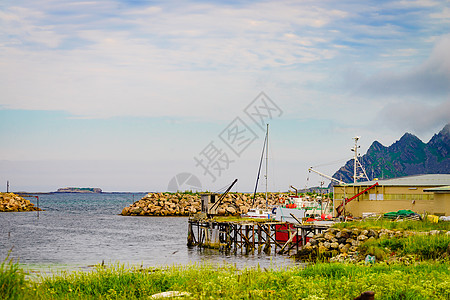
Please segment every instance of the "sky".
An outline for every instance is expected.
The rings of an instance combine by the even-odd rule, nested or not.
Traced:
[[[290,185],[300,188],[329,184],[329,180],[307,170],[311,167],[330,176],[352,157],[353,137],[359,136],[360,153],[364,154],[375,139],[387,147],[409,131],[426,143],[450,121],[450,1],[199,1],[138,1],[2,0],[0,6],[0,191],[5,191],[8,180],[12,191],[47,192],[63,187],[98,187],[106,191],[153,191],[184,190],[221,191],[238,178],[232,191],[254,191],[266,132],[269,123],[267,184],[269,191],[287,191]],[[263,163],[258,190],[265,191],[266,168]]]

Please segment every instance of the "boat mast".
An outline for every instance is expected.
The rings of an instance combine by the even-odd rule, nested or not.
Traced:
[[[354,172],[353,179],[355,184],[359,178],[366,178],[368,182],[369,180],[369,179],[364,168],[360,162],[359,163],[357,149],[361,147],[357,145],[357,143],[360,137],[358,136],[357,136],[353,138],[355,141],[355,146],[350,150],[353,151],[354,151]],[[362,171],[361,175],[358,176],[357,174],[357,170],[358,164]]]
[[[267,125],[266,134],[266,169],[265,179],[266,183],[265,200],[266,198],[266,208],[268,208],[268,142],[269,144],[268,136],[269,124],[265,124]]]
[[[357,181],[357,160],[358,162],[357,155],[357,148],[358,150],[357,142],[359,139],[358,135],[357,137],[354,137],[355,143],[355,145],[353,149],[352,147],[352,151],[354,151],[354,171],[353,178],[355,184]]]
[[[252,208],[254,208],[254,206],[256,195],[258,184],[260,176],[261,168],[263,161],[264,157],[265,147],[267,139],[267,134],[265,137],[263,146],[258,171],[255,187],[254,193],[253,195]]]

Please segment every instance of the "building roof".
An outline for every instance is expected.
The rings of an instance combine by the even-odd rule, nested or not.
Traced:
[[[429,192],[442,193],[450,193],[450,186],[442,186],[440,187],[430,188],[422,190],[425,192]]]
[[[450,174],[427,174],[423,175],[419,175],[409,176],[383,180],[375,180],[348,184],[348,186],[370,186],[378,182],[380,186],[426,186],[435,187],[450,186]]]

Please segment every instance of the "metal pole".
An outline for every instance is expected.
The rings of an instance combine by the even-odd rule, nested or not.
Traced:
[[[336,215],[336,213],[335,208],[336,210],[335,203],[335,193],[336,195],[335,190],[334,184],[332,187],[333,195],[333,205],[332,216],[335,217]]]
[[[266,177],[265,175],[266,183],[266,190],[265,194],[266,200],[266,208],[268,208],[268,147],[269,139],[268,141],[269,128],[269,124],[267,124],[266,139]]]

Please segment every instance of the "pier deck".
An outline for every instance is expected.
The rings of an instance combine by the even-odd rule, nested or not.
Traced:
[[[306,244],[310,237],[329,228],[331,225],[301,224],[295,224],[284,222],[273,221],[269,220],[265,222],[248,220],[236,221],[222,221],[207,219],[201,220],[193,219],[189,219],[188,224],[188,246],[197,246],[203,248],[212,248],[229,253],[251,254],[264,252],[268,255],[275,254],[291,254],[291,252],[297,253],[299,249]]]

